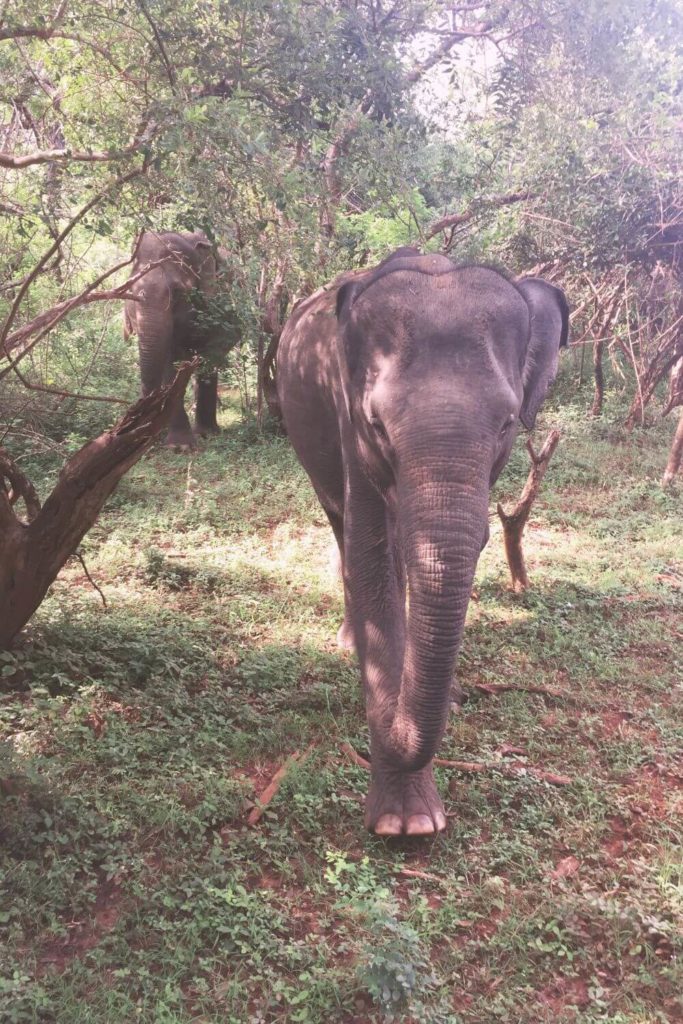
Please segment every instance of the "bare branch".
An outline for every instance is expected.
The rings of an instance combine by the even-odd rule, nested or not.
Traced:
[[[502,18],[491,19],[479,25],[468,28],[464,27],[446,36],[424,60],[415,64],[411,71],[407,74],[406,78],[409,83],[415,83],[421,79],[425,73],[438,64],[452,49],[456,45],[467,39],[478,38],[487,38],[492,29],[503,19]]]
[[[478,200],[462,212],[449,214],[432,223],[425,232],[426,241],[443,231],[453,228],[471,221],[476,217],[484,215],[488,211],[534,198],[534,194],[526,190],[485,199]]]
[[[539,454],[535,453],[530,437],[527,441],[527,447],[532,464],[527,480],[519,499],[511,513],[505,513],[500,502],[496,507],[503,527],[505,548],[512,579],[514,592],[520,593],[527,589],[529,583],[524,560],[521,542],[524,529],[549,463],[560,439],[560,431],[554,428],[548,435]]]
[[[14,506],[19,499],[23,500],[26,507],[27,516],[29,521],[36,517],[41,507],[38,496],[31,482],[4,449],[0,448],[0,500],[5,502],[5,513],[8,507]]]
[[[101,190],[97,193],[74,215],[66,226],[59,234],[24,280],[15,298],[5,322],[0,330],[0,349],[4,349],[12,325],[22,301],[32,283],[52,256],[58,251],[61,244],[87,214],[92,209],[114,189],[119,188],[133,179],[146,173],[149,164],[145,161],[142,166],[134,169],[112,180]]]
[[[137,272],[120,285],[108,290],[99,291],[95,290],[105,279],[132,262],[134,255],[107,270],[81,292],[43,312],[8,336],[5,341],[3,355],[9,359],[12,352],[18,347],[23,345],[19,356],[12,361],[14,367],[24,355],[35,347],[37,343],[74,309],[95,302],[122,299],[136,301],[136,297],[130,292],[130,288],[164,260],[158,260],[146,264]],[[28,345],[24,344],[38,332],[38,336]],[[0,372],[0,380],[8,373],[6,368]]]
[[[31,153],[17,155],[4,151],[0,151],[0,167],[12,169],[20,169],[30,166],[47,163],[60,163],[70,161],[91,163],[100,162],[110,162],[123,159],[139,151],[142,145],[150,140],[156,128],[154,123],[150,124],[145,120],[139,127],[129,144],[119,149],[95,151],[83,150],[75,150],[68,147],[64,148],[45,150],[38,150]]]

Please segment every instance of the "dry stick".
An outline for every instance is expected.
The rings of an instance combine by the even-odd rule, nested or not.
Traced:
[[[540,453],[536,456],[530,438],[527,442],[527,448],[532,462],[532,466],[520,498],[511,513],[505,513],[500,503],[497,504],[497,511],[503,526],[505,548],[514,591],[520,593],[527,589],[529,583],[521,544],[523,531],[534,501],[537,497],[541,482],[560,438],[560,430],[554,429],[548,434]]]
[[[107,602],[104,594],[99,585],[95,582],[91,576],[81,552],[77,550],[74,554],[79,561],[82,567],[86,577],[90,584],[100,596],[104,609],[107,610]]]
[[[396,875],[400,877],[413,878],[434,882],[441,885],[445,885],[447,884],[446,880],[434,874],[417,869],[403,867],[396,870]]]
[[[295,764],[302,764],[308,757],[316,745],[312,743],[302,754],[296,750],[275,774],[269,784],[257,799],[257,804],[251,811],[247,820],[250,826],[255,826],[278,791],[284,779]]]

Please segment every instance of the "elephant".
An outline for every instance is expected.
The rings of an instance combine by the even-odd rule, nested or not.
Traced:
[[[446,727],[453,675],[476,565],[488,537],[489,490],[508,460],[519,420],[530,429],[556,371],[560,348],[567,344],[568,308],[563,291],[535,277],[516,284],[502,272],[483,265],[456,265],[443,255],[424,255],[407,247],[369,271],[346,273],[298,305],[285,325],[278,350],[278,394],[286,431],[328,518],[340,550],[346,614],[337,639],[342,646],[355,646],[362,676],[370,736],[371,780],[365,803],[365,825],[378,836],[425,835],[443,831],[447,818],[433,778],[432,761]]]
[[[146,265],[161,261],[132,286],[132,299],[126,302],[124,313],[124,333],[127,337],[134,333],[138,339],[142,392],[143,396],[173,379],[173,362],[197,354],[210,358],[213,363],[224,356],[240,338],[233,316],[229,313],[221,324],[206,316],[205,300],[215,299],[219,292],[219,263],[212,244],[202,230],[189,233],[144,231],[139,238],[135,249],[133,273],[139,272]],[[195,433],[202,435],[217,433],[217,372],[215,367],[197,373],[195,384]],[[166,443],[187,450],[197,446],[182,400],[172,415]]]

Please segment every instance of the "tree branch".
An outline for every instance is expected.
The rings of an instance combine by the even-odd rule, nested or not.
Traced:
[[[112,180],[101,190],[97,193],[74,215],[66,226],[54,240],[52,245],[47,249],[36,265],[23,281],[0,332],[0,350],[4,350],[6,341],[20,305],[31,284],[40,273],[47,262],[59,249],[62,242],[74,229],[81,220],[106,196],[115,188],[120,188],[135,178],[146,173],[148,165],[146,159],[141,167],[136,168]]]
[[[10,456],[8,452],[0,447],[0,502],[5,501],[4,511],[6,515],[9,507],[14,506],[19,499],[23,499],[26,509],[28,520],[32,520],[39,513],[41,506],[37,493],[33,485]]]
[[[67,461],[52,492],[42,507],[28,524],[23,523],[14,515],[5,486],[0,488],[0,650],[8,646],[42,601],[48,589],[67,560],[74,552],[96,519],[102,506],[127,471],[143,454],[166,425],[184,392],[189,378],[199,364],[199,360],[182,363],[172,382],[136,402],[115,426],[84,446]]]
[[[30,345],[25,345],[17,358],[11,361],[11,366],[0,371],[0,380],[48,333],[73,310],[81,306],[100,301],[108,301],[114,299],[125,299],[136,301],[135,295],[129,293],[129,288],[164,260],[159,260],[146,264],[143,268],[120,285],[108,290],[94,291],[105,279],[132,262],[135,256],[131,256],[103,273],[80,293],[43,312],[4,339],[4,353],[0,353],[0,359],[4,357],[10,359],[10,353],[25,342],[33,335],[40,332]]]
[[[502,17],[498,17],[471,28],[462,28],[445,36],[439,45],[422,61],[415,64],[411,71],[407,74],[406,79],[411,84],[415,83],[421,79],[425,73],[438,64],[452,49],[456,45],[467,39],[476,38],[486,38],[494,27],[501,22]]]
[[[523,202],[534,198],[534,194],[527,190],[523,190],[477,201],[460,213],[449,214],[432,223],[427,229],[425,235],[425,242],[441,232],[461,225],[471,221],[476,217],[483,215],[491,209],[496,209],[519,202]]]
[[[532,462],[532,466],[521,495],[512,512],[506,514],[499,502],[496,508],[503,527],[505,548],[512,579],[514,592],[519,593],[527,589],[529,583],[521,544],[523,531],[529,516],[533,503],[537,496],[543,478],[561,435],[559,430],[554,429],[548,435],[539,454],[535,453],[530,437],[527,441],[527,448]]]

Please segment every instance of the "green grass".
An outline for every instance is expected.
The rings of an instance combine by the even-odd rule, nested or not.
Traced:
[[[108,599],[106,611],[76,562],[63,572],[15,652],[0,656],[3,777],[0,1020],[66,1024],[250,1024],[254,1022],[380,1022],[649,1024],[681,1020],[683,876],[681,852],[681,730],[683,566],[680,488],[664,495],[658,485],[672,424],[630,436],[607,423],[586,421],[579,405],[566,404],[545,415],[565,431],[527,531],[525,548],[533,587],[524,598],[509,594],[498,519],[480,565],[459,666],[466,702],[452,718],[440,752],[447,758],[528,764],[572,779],[570,786],[554,786],[530,773],[437,771],[449,816],[448,831],[433,841],[383,842],[362,830],[362,800],[368,778],[339,749],[345,741],[364,751],[367,739],[355,662],[333,645],[343,606],[331,557],[331,532],[286,441],[242,427],[233,409],[224,410],[225,432],[189,460],[157,448],[126,477],[84,546],[89,568]],[[247,826],[248,810],[289,754],[313,746],[307,759],[292,771],[256,827]],[[494,498],[511,501],[528,470],[520,442]],[[518,688],[488,696],[478,685],[508,683]],[[559,693],[524,693],[530,683]]]

